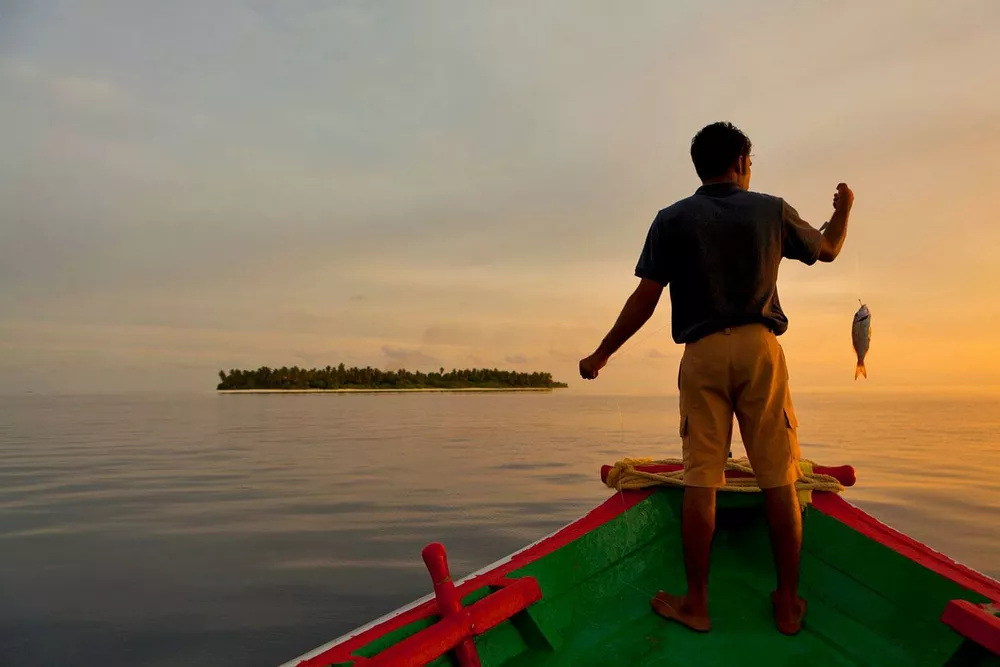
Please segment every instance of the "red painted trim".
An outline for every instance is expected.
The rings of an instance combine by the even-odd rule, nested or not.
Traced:
[[[1000,656],[1000,618],[989,612],[981,606],[964,600],[953,600],[948,603],[941,617],[942,622],[951,627],[957,632],[968,639],[973,641]]]
[[[520,568],[563,547],[589,532],[616,518],[652,494],[654,488],[635,491],[627,491],[614,494],[589,513],[536,544],[514,555],[507,561],[488,571],[471,578],[456,587],[458,594],[462,597],[486,585],[502,585],[507,574]],[[324,667],[332,663],[359,660],[352,652],[370,643],[379,637],[419,620],[433,616],[437,611],[436,602],[432,599],[393,617],[352,637],[308,659],[299,662],[296,667]]]
[[[963,587],[994,601],[1000,601],[1000,583],[957,562],[904,534],[882,523],[870,515],[850,504],[838,495],[829,493],[816,493],[813,499],[813,506],[822,513],[837,520],[867,537],[891,549]]]
[[[843,486],[848,487],[854,486],[857,480],[856,472],[852,466],[824,466],[816,465],[813,472],[831,476],[838,480]],[[641,472],[655,473],[677,472],[684,468],[681,464],[659,464],[655,465],[640,465],[635,468]],[[726,478],[733,479],[746,478],[754,476],[741,471],[729,470],[725,472]],[[601,480],[606,484],[608,475],[613,466],[605,465],[601,467]]]

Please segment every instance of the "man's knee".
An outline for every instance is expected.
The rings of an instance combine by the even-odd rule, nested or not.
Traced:
[[[714,515],[715,510],[716,490],[714,487],[708,487],[686,486],[684,494],[684,506],[686,512],[692,512],[705,519],[711,519]]]
[[[795,507],[799,506],[798,494],[794,483],[762,489],[765,497],[765,502],[770,506],[784,507],[782,506]]]

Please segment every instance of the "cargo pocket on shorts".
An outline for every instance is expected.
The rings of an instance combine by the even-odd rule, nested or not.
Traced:
[[[797,431],[798,425],[798,421],[794,409],[790,406],[786,406],[784,409],[786,425],[786,428],[791,429],[789,430]]]
[[[801,455],[797,432],[799,424],[794,408],[789,403],[784,409],[788,447],[790,455],[794,461],[798,462]]]

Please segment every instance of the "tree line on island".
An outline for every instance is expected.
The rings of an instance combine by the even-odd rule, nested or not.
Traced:
[[[220,370],[217,390],[242,390],[265,389],[285,390],[306,389],[330,390],[347,389],[542,389],[566,388],[567,384],[554,381],[550,373],[537,372],[525,373],[496,369],[456,369],[446,373],[444,369],[429,373],[400,370],[382,370],[370,367],[347,367],[342,363],[337,366],[329,366],[319,369],[304,369],[296,367],[285,367],[274,369],[263,367],[253,370],[232,369],[228,372]]]

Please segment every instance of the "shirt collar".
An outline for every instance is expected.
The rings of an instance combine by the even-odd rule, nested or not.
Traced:
[[[743,191],[741,187],[735,183],[729,182],[723,182],[719,183],[704,184],[697,189],[696,194],[701,194],[721,196]]]

